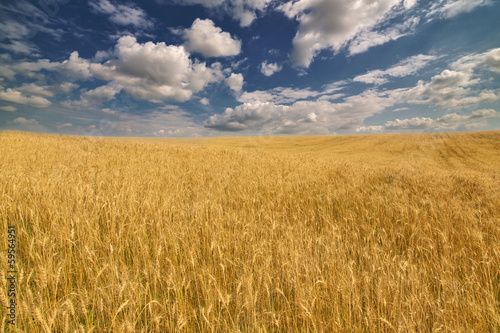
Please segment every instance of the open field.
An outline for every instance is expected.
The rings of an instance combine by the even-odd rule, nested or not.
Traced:
[[[1,332],[13,327],[7,323],[7,225],[17,226],[17,330],[21,332],[426,332],[500,332],[500,130],[488,132],[305,137],[182,139],[105,139],[6,132],[0,133],[0,231],[1,239],[0,303]]]

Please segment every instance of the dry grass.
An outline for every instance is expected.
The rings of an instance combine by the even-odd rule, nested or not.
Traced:
[[[328,332],[500,332],[500,131],[468,133],[314,137],[193,139],[189,140],[101,139],[6,132],[0,133],[0,234],[5,245],[7,225],[17,225],[18,287],[17,331],[30,332]],[[0,292],[5,296],[6,247],[1,248]],[[5,328],[5,307],[1,307],[0,317]]]

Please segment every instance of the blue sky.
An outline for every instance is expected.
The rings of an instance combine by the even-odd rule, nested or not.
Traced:
[[[500,2],[492,0],[291,0],[158,0],[136,1],[92,0],[38,0],[34,1],[3,1],[0,5],[0,128],[51,133],[108,136],[183,136],[296,135],[451,131],[500,129]]]

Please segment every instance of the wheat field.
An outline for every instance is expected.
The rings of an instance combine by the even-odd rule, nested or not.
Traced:
[[[1,331],[38,332],[500,332],[500,131],[457,133],[395,134],[344,136],[207,138],[184,139],[100,138],[5,132],[0,132],[0,230],[1,239],[0,303]],[[7,227],[17,227],[17,309],[15,326],[7,322]]]

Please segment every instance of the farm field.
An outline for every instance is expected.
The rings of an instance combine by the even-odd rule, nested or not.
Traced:
[[[39,332],[474,332],[500,332],[500,131],[340,136],[207,138],[183,139],[99,138],[40,134],[0,131],[0,263],[0,331]],[[16,226],[16,326],[8,324],[7,226]]]

